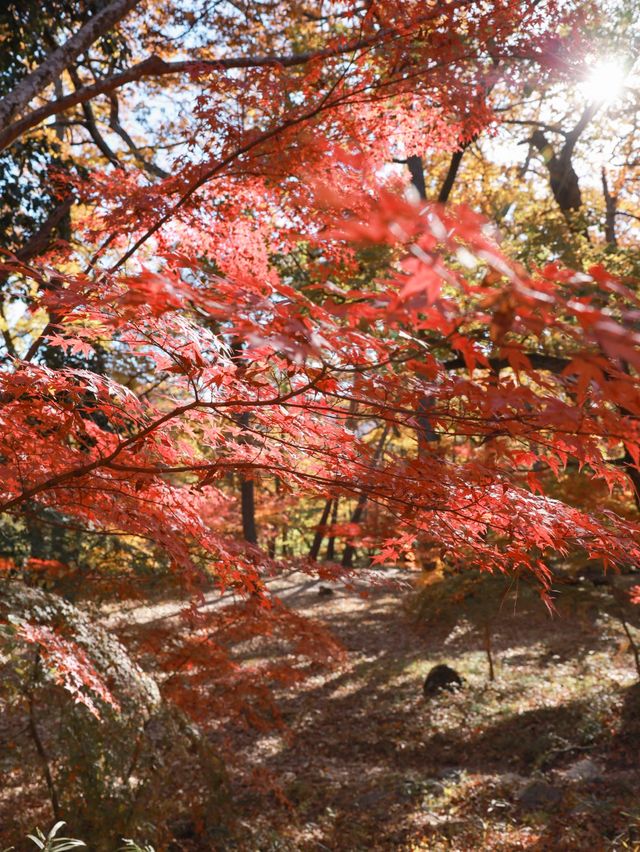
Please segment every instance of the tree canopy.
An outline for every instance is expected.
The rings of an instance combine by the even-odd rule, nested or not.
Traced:
[[[51,595],[75,599],[143,594],[157,571],[188,593],[189,635],[153,649],[166,676],[164,695],[191,713],[246,711],[255,679],[226,650],[229,636],[280,636],[292,659],[259,673],[262,683],[301,676],[306,662],[340,654],[329,636],[269,594],[268,578],[293,566],[314,576],[346,579],[425,553],[471,569],[524,577],[549,605],[555,559],[574,550],[617,566],[640,558],[639,298],[637,290],[637,3],[530,0],[423,2],[203,2],[112,0],[106,3],[17,0],[0,11],[1,310],[0,315],[0,554],[5,582],[45,583]],[[58,679],[90,711],[111,713],[117,701],[69,619],[44,619],[11,604],[5,614],[7,642],[38,648]],[[227,596],[215,610],[200,608],[201,594],[212,588]]]

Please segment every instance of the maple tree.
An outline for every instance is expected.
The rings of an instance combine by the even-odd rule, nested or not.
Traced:
[[[108,565],[78,576],[75,593],[132,591],[138,563],[158,561],[192,596],[181,635],[155,635],[152,648],[167,697],[198,718],[238,713],[256,723],[275,712],[262,685],[297,679],[318,660],[340,656],[329,635],[270,597],[267,580],[291,564],[315,576],[349,579],[357,553],[369,549],[373,565],[399,560],[419,541],[471,568],[530,576],[548,603],[552,557],[577,547],[611,565],[640,557],[640,525],[604,504],[580,506],[547,491],[570,467],[624,495],[640,461],[638,297],[633,284],[591,257],[528,263],[454,186],[464,156],[501,121],[493,96],[526,88],[532,74],[570,86],[583,71],[580,43],[561,35],[585,4],[453,0],[449,3],[185,4],[126,1],[44,5],[10,3],[1,38],[17,25],[36,35],[16,65],[3,69],[0,144],[8,159],[44,185],[35,213],[18,192],[1,263],[3,281],[0,467],[4,578],[45,576],[58,593],[78,561],[77,539],[108,542]],[[92,711],[116,712],[103,677],[67,628],[6,612],[10,641],[37,646],[58,680]],[[263,635],[279,637],[291,657],[256,672],[236,661],[228,649],[233,640]],[[316,562],[324,536],[346,543],[342,564]],[[200,607],[203,590],[234,594],[233,603],[213,610]],[[279,546],[276,536],[297,517],[298,539]],[[446,166],[441,189],[432,193],[431,165]],[[75,151],[88,140],[93,148],[81,158]],[[75,534],[75,557],[64,553]]]

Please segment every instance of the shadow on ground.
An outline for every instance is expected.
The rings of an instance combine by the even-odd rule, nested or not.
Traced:
[[[319,850],[418,849],[613,849],[634,834],[640,724],[640,687],[624,688],[631,676],[630,659],[612,662],[615,640],[592,619],[549,618],[542,608],[506,614],[495,626],[494,651],[498,661],[498,680],[489,684],[481,636],[476,629],[463,629],[450,641],[441,635],[417,634],[401,604],[399,591],[377,589],[366,602],[353,595],[338,593],[329,600],[318,598],[316,587],[307,587],[288,601],[329,627],[349,651],[348,663],[337,671],[319,674],[297,689],[278,696],[289,735],[250,736],[227,731],[236,750],[262,778],[275,780],[261,791],[247,784],[241,773],[236,778],[236,804],[243,823],[251,826],[250,839],[231,842],[227,848]],[[443,660],[456,667],[466,679],[465,690],[426,702],[420,686],[430,666]],[[535,780],[561,792],[554,800],[531,805],[525,791]]]

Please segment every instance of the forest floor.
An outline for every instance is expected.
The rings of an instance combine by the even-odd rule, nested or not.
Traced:
[[[294,576],[278,590],[288,605],[328,626],[347,651],[346,661],[335,670],[318,676],[278,695],[286,730],[257,736],[228,731],[240,769],[231,772],[241,840],[223,848],[254,850],[508,850],[640,850],[640,686],[622,624],[606,611],[610,590],[582,582],[558,596],[553,617],[531,590],[507,595],[491,625],[496,679],[489,681],[484,632],[463,594],[450,613],[417,630],[415,612],[406,610],[407,591],[398,585],[374,589],[367,598],[337,587],[331,597],[319,595],[319,585]],[[464,679],[464,689],[426,700],[421,687],[430,668],[441,661],[453,666]],[[249,781],[250,770],[275,783],[259,791]]]
[[[230,724],[211,733],[213,747],[227,758],[232,800],[228,832],[213,844],[187,840],[170,845],[171,851],[318,852],[517,850],[591,852],[640,849],[640,683],[611,588],[586,582],[561,587],[552,616],[531,588],[522,585],[501,595],[497,578],[430,585],[421,594],[430,603],[417,612],[416,595],[397,571],[389,570],[387,583],[363,591],[334,585],[332,595],[320,594],[320,584],[299,573],[273,580],[273,591],[292,609],[327,626],[345,649],[344,659],[332,669],[316,670],[307,680],[276,692],[284,726],[262,732]],[[113,627],[143,630],[174,619],[181,609],[180,601],[162,596],[153,605],[117,604],[102,619]],[[438,662],[453,666],[465,681],[462,689],[426,699],[421,692],[426,674]],[[250,664],[269,658],[274,648],[258,641],[238,649],[240,657]],[[496,679],[489,680],[485,625],[489,626]]]

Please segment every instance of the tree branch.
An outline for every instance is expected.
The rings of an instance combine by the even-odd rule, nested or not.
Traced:
[[[63,73],[76,58],[87,49],[102,35],[107,32],[136,6],[141,0],[112,0],[94,15],[64,44],[52,51],[42,63],[30,73],[10,92],[0,102],[0,126],[8,126],[12,118],[24,109],[31,100]],[[54,113],[60,110],[57,106]]]
[[[99,131],[97,125],[94,112],[90,102],[83,102],[81,107],[85,120],[84,125],[96,146],[110,163],[115,166],[120,168],[121,166],[117,156],[111,149]],[[76,69],[71,66],[68,70],[76,92],[82,85],[77,73]]]
[[[23,261],[27,261],[45,251],[50,243],[51,235],[53,231],[64,219],[68,215],[74,200],[73,196],[69,195],[56,206],[36,233],[32,235],[26,243],[19,249],[15,253],[19,260]]]
[[[150,174],[161,179],[167,178],[170,174],[144,157],[128,133],[120,123],[119,118],[119,105],[115,93],[111,93],[110,98],[110,113],[109,126],[125,143],[132,153],[134,157],[141,167]]]
[[[333,57],[378,45],[397,36],[399,32],[393,28],[379,31],[374,35],[314,51],[287,55],[271,55],[223,58],[214,60],[165,61],[160,56],[154,55],[119,73],[102,79],[34,110],[12,124],[8,123],[17,110],[2,109],[10,95],[0,102],[0,126],[5,125],[5,129],[0,134],[0,150],[6,148],[27,130],[39,124],[49,116],[59,113],[102,94],[108,94],[125,85],[146,78],[188,73],[202,73],[207,71],[267,67],[292,67],[306,64],[313,60]],[[416,19],[416,27],[435,16],[435,12]],[[65,69],[77,53],[73,55],[57,73]],[[23,106],[44,87],[42,86],[28,98]],[[127,0],[130,6],[136,5],[134,0]]]

